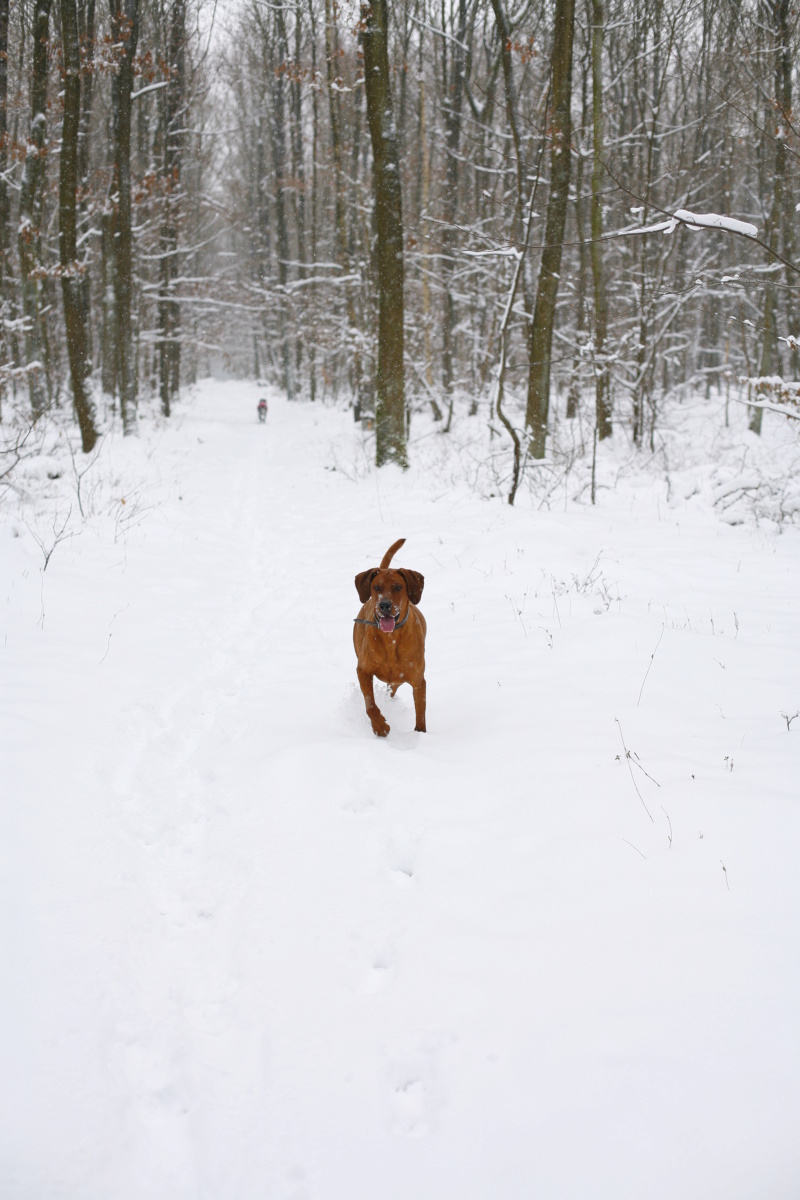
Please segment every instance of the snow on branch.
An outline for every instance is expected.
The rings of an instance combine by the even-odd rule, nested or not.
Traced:
[[[758,238],[758,230],[756,226],[748,222],[713,213],[697,214],[684,209],[679,209],[665,220],[646,226],[637,226],[609,233],[608,238],[658,232],[671,233],[680,225],[694,231],[706,228],[717,229],[754,239]]]
[[[800,420],[800,381],[786,381],[780,376],[743,377],[737,381],[751,388],[760,399],[739,401],[753,408],[759,408],[775,412],[796,420]]]
[[[131,100],[134,100],[148,93],[168,87],[170,81],[167,80],[150,84],[136,91],[131,93]]]
[[[687,210],[679,209],[674,215],[665,232],[672,232],[678,223],[682,223],[691,229],[708,228],[713,228],[735,233],[755,239],[758,235],[758,228],[753,224],[717,214],[693,214]]]

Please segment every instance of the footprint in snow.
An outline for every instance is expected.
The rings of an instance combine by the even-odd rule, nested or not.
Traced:
[[[350,975],[352,988],[356,995],[367,995],[381,992],[391,985],[396,976],[396,958],[393,945],[388,937],[367,940],[357,933],[352,936],[353,950]]]
[[[390,877],[395,884],[402,887],[407,887],[416,881],[415,870],[416,854],[411,840],[405,833],[399,832],[393,837],[387,849],[387,861]]]
[[[395,969],[392,963],[379,959],[366,969],[356,986],[356,991],[360,994],[368,994],[375,993],[385,990],[395,977]]]
[[[432,1035],[424,1035],[409,1046],[397,1048],[395,1053],[390,1052],[387,1069],[392,1131],[397,1136],[413,1138],[426,1136],[434,1131],[437,1116],[442,1104],[442,1099],[437,1062],[440,1038]]]

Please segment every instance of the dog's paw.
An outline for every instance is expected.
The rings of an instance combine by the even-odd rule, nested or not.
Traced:
[[[376,736],[381,737],[387,736],[390,730],[390,727],[386,721],[381,717],[378,719],[373,719],[372,724],[373,731]]]

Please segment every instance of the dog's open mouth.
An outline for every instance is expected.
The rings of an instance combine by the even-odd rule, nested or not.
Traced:
[[[396,616],[389,614],[390,615],[379,614],[379,627],[382,632],[390,633],[394,631],[396,623]]]

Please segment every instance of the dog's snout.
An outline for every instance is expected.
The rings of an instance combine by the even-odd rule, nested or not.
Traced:
[[[392,604],[390,598],[382,597],[379,602],[379,609],[383,612],[390,613],[392,608]]]

